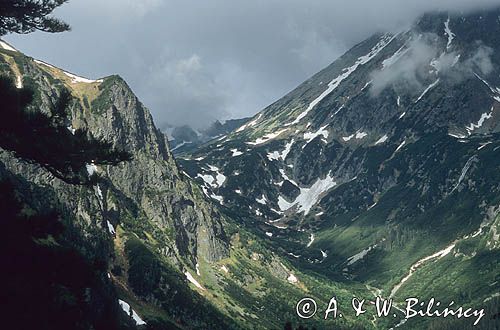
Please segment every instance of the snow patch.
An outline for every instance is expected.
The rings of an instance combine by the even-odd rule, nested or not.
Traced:
[[[79,83],[102,83],[103,81],[102,79],[96,80],[94,80],[90,79],[75,75],[71,73],[64,71],[63,72],[64,74],[72,79],[71,82],[72,84]]]
[[[342,139],[346,142],[350,141],[353,137],[354,139],[355,134],[353,134],[351,135],[346,137],[342,137]]]
[[[293,274],[289,274],[288,278],[287,279],[288,282],[293,283],[297,283],[298,281],[297,277]]]
[[[197,177],[199,177],[203,179],[203,181],[213,188],[219,188],[223,185],[226,180],[226,176],[218,171],[221,171],[218,167],[210,165],[208,165],[208,167],[211,172],[215,172],[215,175],[202,174],[198,174]]]
[[[120,299],[118,299],[119,304],[124,312],[128,315],[130,316],[131,315],[137,326],[138,325],[146,325],[146,322],[142,320],[136,312],[132,309],[128,303]]]
[[[319,129],[318,131],[314,132],[308,132],[304,133],[304,136],[303,136],[306,141],[306,142],[302,147],[303,150],[312,140],[319,136],[323,136],[324,137],[320,140],[324,143],[328,143],[327,139],[329,135],[328,130],[327,132],[326,127],[329,125],[325,125],[325,126]]]
[[[483,143],[481,144],[480,147],[477,148],[478,151],[484,148],[490,144],[494,143],[491,141],[487,141],[489,142]]]
[[[241,155],[244,153],[242,152],[237,149],[232,149],[230,150],[232,153],[232,157],[236,157]]]
[[[198,276],[202,276],[201,275],[199,267],[199,263],[196,263],[195,268],[196,268],[196,272]]]
[[[1,40],[0,41],[0,46],[4,49],[10,51],[16,52],[18,51],[7,43]]]
[[[21,76],[18,76],[17,75],[15,84],[16,88],[20,89],[23,88],[23,81]]]
[[[472,123],[469,125],[465,127],[469,135],[471,135],[473,131],[482,127],[484,123],[487,119],[491,119],[493,116],[493,106],[490,113],[483,113],[480,118],[477,124]]]
[[[91,163],[92,164],[86,164],[86,169],[89,177],[93,175],[93,174],[97,172],[97,166],[95,164]]]
[[[318,131],[314,132],[310,132],[304,133],[304,138],[307,142],[305,143],[307,144],[319,136],[323,136],[323,137],[322,141],[326,143],[327,142],[326,139],[328,138],[329,134],[326,128],[329,125],[325,125],[325,126],[320,128]]]
[[[399,145],[395,151],[395,154],[397,152],[402,148],[403,148],[406,143],[406,140],[404,141]]]
[[[55,69],[57,68],[45,62],[38,60],[34,59],[34,62],[41,65],[54,69]]]
[[[383,143],[387,141],[388,140],[388,136],[386,135],[382,136],[379,140],[376,141],[375,145],[378,145]]]
[[[313,233],[312,234],[311,232],[310,237],[308,244],[307,243],[306,248],[309,248],[313,243],[315,239],[315,237]]]
[[[270,152],[267,154],[267,158],[271,161],[275,160],[279,160],[280,158],[280,153],[277,151],[272,151],[274,152]]]
[[[116,233],[114,226],[108,221],[107,222],[108,230],[111,235],[115,235]]]
[[[201,290],[205,290],[197,280],[187,271],[186,270],[185,275],[188,281],[195,285],[195,286]]]
[[[468,137],[465,135],[460,134],[448,133],[448,135],[454,138],[459,139],[463,139]]]
[[[247,144],[252,145],[259,145],[267,142],[273,139],[274,139],[289,129],[283,129],[276,132],[267,134],[265,135],[261,138],[259,138],[253,142],[246,142]]]
[[[357,132],[355,138],[358,139],[362,139],[368,135],[367,133],[363,132]]]
[[[221,204],[223,204],[223,200],[224,201],[222,196],[217,195],[213,194],[211,194],[210,197],[216,200]]]
[[[256,202],[260,204],[265,205],[267,204],[267,201],[264,195],[262,195],[260,199],[258,198],[256,198]]]
[[[342,137],[342,139],[346,142],[347,142],[353,139],[353,138],[357,139],[361,139],[365,138],[368,134],[364,132],[359,131],[351,135],[346,137]]]
[[[448,18],[448,20],[444,23],[445,29],[445,34],[448,38],[447,47],[448,50],[450,48],[454,39],[456,35],[452,32],[449,25],[450,23],[450,18]]]
[[[346,264],[349,266],[361,260],[373,249],[377,246],[376,244],[372,246],[371,246],[352,256],[347,259],[348,263]]]
[[[322,195],[329,190],[337,185],[329,173],[325,179],[318,179],[311,187],[307,188],[299,188],[301,193],[297,197],[293,203],[289,203],[280,196],[279,195],[278,204],[281,210],[285,211],[296,205],[298,206],[298,212],[304,212],[304,215],[307,215],[312,207],[317,203]]]

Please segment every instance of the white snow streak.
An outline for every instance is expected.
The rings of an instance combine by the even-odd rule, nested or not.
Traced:
[[[415,103],[418,103],[426,94],[440,82],[440,81],[439,77],[435,82],[429,85],[420,96]]]
[[[331,93],[346,79],[354,72],[358,69],[358,67],[367,63],[372,59],[394,39],[394,37],[389,38],[386,34],[368,54],[357,59],[357,61],[351,67],[344,69],[343,73],[334,79],[328,84],[328,88],[320,95],[310,103],[306,110],[301,113],[293,122],[286,124],[286,126],[290,125],[294,125],[298,123],[318,104],[326,97]]]
[[[187,271],[186,270],[185,275],[189,282],[190,282],[196,286],[198,288],[202,290],[205,290],[197,280]]]
[[[470,125],[466,126],[466,130],[467,130],[469,135],[471,135],[473,131],[479,128],[481,128],[484,123],[487,119],[491,119],[493,116],[493,106],[490,113],[483,113],[477,124],[471,123]]]
[[[257,145],[262,144],[271,140],[277,137],[281,134],[288,130],[289,129],[283,129],[274,133],[270,133],[265,135],[261,138],[258,138],[256,141],[252,142],[246,142],[247,144],[252,145]]]
[[[46,66],[53,69],[55,69],[57,68],[45,62],[38,60],[34,59],[34,62],[38,64]]]
[[[89,176],[91,176],[95,173],[97,172],[97,168],[95,164],[91,163],[92,164],[86,164],[86,169]]]
[[[64,74],[72,79],[71,83],[75,84],[76,83],[96,83],[96,82],[100,83],[103,81],[102,79],[98,80],[86,79],[88,78],[81,77],[65,71],[63,71]]]
[[[244,153],[242,152],[237,149],[232,149],[230,150],[232,153],[232,157],[236,157],[241,155]]]
[[[262,195],[260,199],[258,198],[257,197],[256,202],[260,204],[265,205],[267,204],[267,201],[264,195]]]
[[[349,266],[361,260],[373,249],[377,246],[376,244],[372,246],[371,246],[352,256],[347,259],[348,263],[346,264]]]
[[[304,133],[303,137],[306,141],[306,145],[319,136],[323,136],[322,141],[325,143],[327,143],[327,139],[329,135],[329,133],[326,129],[326,128],[328,125],[323,126],[325,127],[321,127],[318,131],[314,132],[308,132]]]
[[[20,89],[23,88],[23,81],[21,76],[17,76],[16,78],[16,82],[15,84],[16,88]]]
[[[17,52],[17,50],[5,42],[0,40],[0,45],[3,49],[15,52]]]
[[[144,325],[147,323],[146,322],[142,320],[136,312],[132,309],[128,303],[124,301],[119,299],[118,302],[122,309],[126,314],[130,316],[132,313],[132,317],[136,324],[137,325]]]
[[[260,114],[259,114],[257,118],[246,124],[237,129],[236,132],[240,132],[246,129],[246,128],[255,126],[260,118],[262,117],[262,113]]]
[[[376,141],[375,145],[378,145],[383,143],[387,141],[388,140],[388,136],[386,135],[382,136],[379,140]]]
[[[450,20],[450,18],[448,18],[448,20],[444,23],[445,29],[445,34],[448,38],[447,47],[448,50],[450,48],[455,36],[456,36],[451,30],[449,26]]]
[[[399,151],[406,143],[406,140],[404,141],[399,145],[395,151],[395,153]]]
[[[315,239],[315,237],[313,233],[310,234],[310,239],[307,245],[306,244],[306,248],[309,248],[313,243]]]
[[[112,224],[108,221],[107,222],[108,230],[111,235],[115,235],[116,233],[116,232]]]
[[[351,135],[346,137],[342,137],[342,139],[346,142],[347,142],[354,138],[357,139],[362,139],[368,135],[367,133],[358,131],[358,132],[355,133]]]

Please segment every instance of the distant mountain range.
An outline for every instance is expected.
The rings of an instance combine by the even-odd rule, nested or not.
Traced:
[[[178,126],[169,126],[166,130],[166,134],[170,137],[169,142],[173,154],[175,155],[184,153],[195,150],[203,144],[217,138],[220,138],[246,123],[251,118],[244,118],[240,119],[233,119],[227,120],[222,123],[217,120],[211,124],[208,128],[197,130],[188,125]]]

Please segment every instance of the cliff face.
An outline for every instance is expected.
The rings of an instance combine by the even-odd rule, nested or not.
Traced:
[[[39,185],[50,185],[68,212],[77,216],[83,229],[90,227],[108,233],[108,222],[115,228],[121,225],[133,228],[153,225],[160,230],[162,238],[159,248],[177,264],[185,263],[194,267],[199,257],[213,262],[227,255],[228,243],[222,227],[221,215],[205,201],[185,176],[180,173],[170,152],[165,136],[155,127],[150,113],[139,101],[124,81],[116,76],[94,81],[82,79],[42,62],[35,61],[19,53],[2,49],[0,53],[4,71],[25,84],[36,87],[35,108],[46,111],[55,100],[63,86],[71,91],[73,98],[69,116],[68,129],[84,128],[95,137],[110,141],[114,147],[128,151],[134,160],[115,166],[94,167],[102,181],[92,189],[85,187],[73,187],[53,178],[43,170],[15,159],[8,152],[2,152],[1,158],[7,169]],[[120,223],[124,217],[130,219],[127,225]]]

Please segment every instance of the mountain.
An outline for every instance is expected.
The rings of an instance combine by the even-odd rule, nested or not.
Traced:
[[[477,329],[498,329],[500,222],[500,123],[500,58],[500,9],[471,14],[433,13],[425,15],[408,30],[395,34],[378,34],[358,44],[339,59],[226,136],[211,141],[188,154],[175,158],[164,134],[155,125],[150,114],[123,79],[116,75],[95,80],[82,77],[25,55],[6,43],[0,41],[0,72],[12,78],[16,88],[34,91],[34,101],[29,110],[48,114],[66,88],[71,94],[64,130],[77,134],[82,130],[130,154],[132,159],[113,166],[88,163],[83,170],[94,180],[84,185],[67,184],[36,163],[22,160],[10,151],[0,150],[1,245],[0,256],[4,269],[0,291],[8,303],[1,310],[4,328],[68,328],[67,320],[80,319],[73,329],[276,329],[297,327],[355,329],[470,329],[475,319],[403,318],[404,300],[409,297],[436,298],[445,304],[486,309]],[[373,301],[375,296],[395,299],[395,317],[378,318],[371,308],[358,317],[348,312],[352,297]],[[319,310],[316,316],[305,320],[297,315],[297,303],[306,297],[315,299]],[[325,319],[325,311],[333,296],[341,303],[343,317]],[[27,326],[35,318],[45,323]],[[15,212],[15,221],[5,222]]]
[[[243,118],[241,119],[233,119],[227,120],[222,123],[217,120],[214,122],[207,128],[199,130],[195,130],[187,125],[174,127],[170,127],[170,134],[172,138],[168,141],[172,149],[172,153],[176,155],[193,151],[194,150],[203,144],[217,138],[220,138],[246,123],[251,118]]]
[[[353,295],[364,296],[370,293],[363,285],[332,281],[325,277],[297,269],[286,257],[274,251],[267,236],[262,238],[219,209],[218,205],[204,195],[203,190],[178,167],[165,137],[155,126],[149,112],[137,98],[124,80],[117,75],[94,80],[82,77],[25,55],[3,41],[0,45],[0,72],[11,77],[18,89],[30,88],[34,93],[34,101],[29,110],[52,115],[50,110],[66,89],[71,93],[65,128],[74,135],[83,129],[96,138],[110,142],[113,147],[128,152],[133,159],[115,166],[88,163],[85,168],[89,177],[98,177],[88,185],[73,185],[56,178],[37,163],[28,162],[5,150],[0,150],[0,191],[2,199],[2,219],[7,219],[14,211],[21,222],[2,223],[2,233],[9,235],[10,248],[0,255],[5,267],[14,271],[3,273],[1,293],[10,292],[9,307],[1,309],[5,327],[20,329],[67,329],[72,320],[78,319],[80,323],[71,325],[76,329],[146,328],[151,329],[253,329],[283,328],[287,322],[304,323],[295,313],[295,304],[306,295],[326,306],[333,294],[347,302]],[[338,325],[344,328],[364,328],[370,325],[369,319],[358,319],[350,315],[340,321],[315,319],[308,322],[308,326]],[[44,220],[47,209],[51,210],[49,224]],[[392,325],[402,318],[393,319],[383,324]],[[219,174],[218,182],[223,183],[228,179]]]
[[[396,34],[378,34],[358,44],[329,66],[259,113],[250,121],[225,137],[204,146],[179,160],[181,167],[202,186],[205,194],[221,205],[221,210],[248,228],[256,228],[262,238],[269,237],[274,251],[280,251],[300,270],[320,274],[334,280],[361,284],[386,297],[393,297],[401,304],[406,297],[438,298],[442,301],[453,301],[470,306],[487,306],[490,321],[485,321],[484,328],[494,328],[500,290],[500,244],[498,232],[500,223],[500,60],[500,9],[465,14],[440,12],[426,14],[407,30]],[[404,326],[410,328],[467,328],[471,323],[421,319],[408,321]]]

